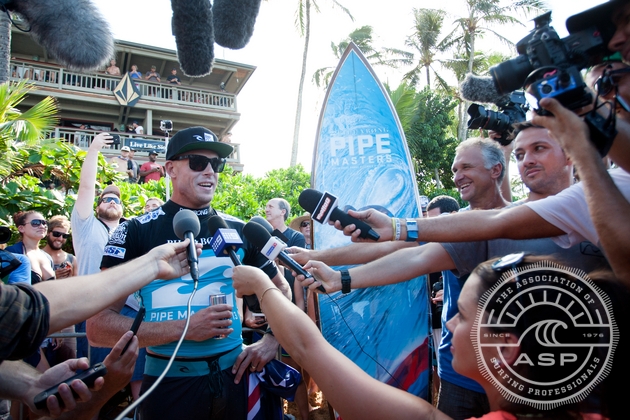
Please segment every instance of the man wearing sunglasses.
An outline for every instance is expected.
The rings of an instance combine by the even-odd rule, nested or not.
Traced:
[[[98,197],[96,209],[94,207],[99,154],[102,148],[110,147],[114,139],[109,133],[100,133],[94,137],[83,162],[77,198],[71,216],[71,226],[73,234],[73,247],[77,257],[76,272],[79,276],[94,274],[100,271],[100,259],[110,235],[118,226],[122,217],[123,211],[120,199],[120,189],[114,185],[107,186]],[[91,364],[103,361],[111,349],[91,348]],[[77,340],[77,357],[88,357],[88,340],[80,336]],[[76,325],[76,332],[85,332],[85,321]]]
[[[165,379],[147,398],[141,407],[141,417],[146,420],[177,418],[193,420],[202,419],[245,419],[247,415],[247,381],[241,377],[245,371],[262,371],[265,365],[277,355],[278,343],[272,335],[266,334],[261,341],[243,348],[241,335],[242,301],[236,298],[231,279],[232,261],[228,256],[215,256],[210,245],[212,237],[207,221],[218,212],[210,206],[218,184],[218,177],[225,165],[225,158],[234,151],[231,145],[219,142],[215,134],[203,127],[192,127],[180,131],[174,135],[168,144],[165,167],[173,186],[171,199],[154,211],[122,223],[112,236],[106,247],[101,265],[104,270],[137,257],[164,243],[180,241],[173,229],[173,219],[181,209],[190,209],[199,217],[201,229],[195,240],[204,246],[199,261],[200,274],[187,335]],[[158,280],[142,288],[137,294],[146,310],[145,321],[137,332],[141,347],[147,347],[147,357],[142,387],[144,393],[164,370],[183,331],[188,300],[194,284],[189,275],[168,283]],[[113,345],[116,338],[130,328],[132,320],[118,315],[125,301],[121,301],[87,321],[90,341],[100,345]],[[287,297],[291,297],[288,285],[273,263],[269,262],[254,246],[247,242],[241,233],[244,223],[228,215],[219,214],[230,228],[236,230],[243,240],[243,246],[236,251],[243,264],[261,267]],[[225,294],[228,303],[209,306],[210,295]]]
[[[52,217],[48,222],[48,232],[46,238],[46,245],[41,249],[53,258],[53,267],[55,271],[55,279],[61,279],[77,275],[76,258],[74,255],[66,252],[62,249],[66,244],[70,236],[70,221],[64,216],[58,215]]]

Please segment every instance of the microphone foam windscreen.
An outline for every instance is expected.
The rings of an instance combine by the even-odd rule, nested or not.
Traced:
[[[199,77],[210,74],[214,58],[214,33],[212,25],[212,12],[209,0],[172,0],[171,5],[173,10],[172,25],[172,31],[176,41],[178,59],[182,70],[185,75],[192,77]]]
[[[253,33],[256,19],[260,8],[261,0],[215,0],[213,18],[216,43],[226,48],[235,49],[243,48],[249,41]]]
[[[186,232],[192,232],[193,236],[195,237],[199,234],[200,230],[200,223],[197,215],[192,211],[187,209],[183,209],[178,212],[175,216],[173,220],[173,227],[174,231],[178,238],[184,241]]]
[[[220,229],[228,229],[228,227],[223,218],[217,215],[214,215],[209,218],[208,222],[208,226],[211,236],[214,236],[216,232]]]
[[[258,223],[259,224],[265,228],[270,234],[272,233],[274,229],[272,225],[264,218],[260,216],[255,216],[250,219],[250,222]]]
[[[88,0],[57,0],[53,2],[46,0],[8,1],[7,8],[22,15],[30,27],[33,38],[61,63],[70,69],[81,70],[93,70],[107,63],[114,55],[114,40],[108,23],[93,4]]]
[[[312,189],[304,189],[298,198],[298,202],[303,209],[311,213],[313,213],[323,195],[322,193],[316,190]]]
[[[262,226],[255,222],[250,222],[244,225],[243,234],[249,242],[250,241],[257,249],[262,249],[271,237],[270,233]]]
[[[468,101],[499,104],[505,104],[509,102],[510,96],[509,94],[505,95],[498,92],[494,80],[490,77],[482,77],[469,73],[461,84],[460,89],[461,96]]]

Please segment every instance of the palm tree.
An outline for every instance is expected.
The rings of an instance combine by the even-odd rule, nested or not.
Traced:
[[[295,119],[293,141],[292,146],[290,166],[295,166],[297,161],[297,155],[299,139],[300,124],[301,118],[302,100],[308,54],[308,49],[310,38],[310,14],[311,4],[314,6],[316,11],[319,12],[319,8],[315,0],[299,0],[298,9],[296,13],[296,26],[301,36],[304,36],[304,48],[303,52],[301,73],[299,85]],[[334,6],[338,7],[354,21],[354,19],[349,10],[343,6],[336,0],[331,0]]]
[[[17,107],[33,87],[23,82],[17,84],[5,83],[0,85],[0,154],[2,158],[0,162],[0,182],[5,182],[6,178],[13,174],[20,172],[28,163],[29,153],[22,152],[23,146],[32,146],[44,137],[44,132],[56,125],[57,120],[55,116],[57,112],[57,106],[53,98],[47,97],[25,112],[21,112]]]
[[[350,43],[355,43],[372,66],[381,65],[396,67],[402,62],[407,62],[413,55],[393,48],[383,48],[379,50],[375,50],[373,46],[373,27],[366,25],[356,29],[352,32],[343,40],[337,44],[331,43],[331,48],[335,57],[340,59]],[[327,87],[334,71],[336,67],[332,66],[328,66],[317,69],[313,76],[313,81],[317,87]]]
[[[535,13],[539,13],[546,10],[543,0],[523,0],[511,1],[507,6],[502,6],[500,0],[466,0],[468,15],[455,20],[456,27],[451,34],[447,37],[464,49],[469,59],[468,64],[468,72],[473,72],[473,63],[475,55],[475,46],[476,38],[486,33],[492,34],[509,47],[513,47],[513,43],[489,27],[488,25],[503,25],[507,24],[514,25],[524,25],[519,18],[513,15],[530,16]]]
[[[455,20],[456,27],[447,37],[451,45],[456,47],[467,59],[467,73],[472,73],[475,68],[475,61],[479,58],[476,51],[476,39],[488,32],[513,49],[513,43],[492,29],[488,25],[523,24],[515,15],[523,15],[528,16],[534,13],[539,13],[545,10],[544,2],[540,0],[521,0],[511,1],[507,6],[502,6],[500,0],[466,0],[468,15]],[[462,119],[463,110],[468,109],[468,102],[464,101],[460,107],[460,121],[458,135],[460,142],[466,138],[466,127]],[[464,78],[458,77],[459,82]]]
[[[419,55],[416,66],[413,69],[406,73],[403,79],[408,81],[414,86],[418,84],[422,71],[426,72],[426,86],[431,86],[431,71],[433,72],[440,86],[446,91],[450,91],[448,84],[436,71],[433,65],[437,62],[441,62],[434,57],[437,53],[445,51],[450,44],[449,38],[439,40],[442,29],[443,22],[446,12],[442,10],[421,8],[419,9],[414,8],[414,33],[407,38],[406,45],[413,48]]]

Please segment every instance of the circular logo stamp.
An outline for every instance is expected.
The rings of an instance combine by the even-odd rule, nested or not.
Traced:
[[[583,400],[596,385],[604,379],[610,370],[615,347],[618,340],[618,333],[608,296],[593,284],[586,274],[580,270],[564,267],[549,261],[542,261],[533,264],[509,267],[502,275],[500,280],[481,297],[477,316],[470,336],[477,351],[477,360],[483,376],[496,386],[505,399],[512,402],[526,404],[541,409],[549,409],[562,405]]]

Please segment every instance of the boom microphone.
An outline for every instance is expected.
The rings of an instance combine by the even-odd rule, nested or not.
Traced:
[[[351,216],[337,207],[337,198],[328,193],[322,193],[313,189],[305,189],[300,195],[298,199],[300,206],[310,213],[313,220],[323,224],[329,221],[339,221],[343,227],[353,224],[361,231],[360,237],[366,239],[377,241],[381,236],[366,223]]]
[[[190,268],[190,273],[195,283],[199,281],[199,277],[198,260],[195,243],[195,237],[200,233],[200,223],[196,214],[192,211],[187,209],[183,209],[176,214],[173,220],[173,229],[178,238],[182,240],[189,239],[190,241],[187,252],[187,256]]]
[[[301,265],[291,258],[284,250],[288,246],[283,241],[273,236],[262,226],[254,222],[248,222],[243,229],[243,233],[248,240],[257,247],[266,258],[272,261],[278,258],[285,266],[306,278],[314,277],[307,271],[303,269]],[[325,288],[321,284],[318,289],[325,293]]]
[[[197,77],[205,76],[211,72],[214,56],[214,30],[208,23],[213,21],[210,0],[187,0],[185,1],[171,1],[173,11],[172,24],[172,32],[175,37],[178,57],[181,69],[186,76]]]
[[[214,31],[217,44],[230,49],[241,49],[248,43],[253,33],[256,19],[260,8],[261,0],[241,0],[237,1],[229,0],[214,0],[213,5],[213,15]]]
[[[487,103],[493,103],[497,105],[502,105],[508,103],[510,99],[510,93],[504,94],[499,92],[492,77],[483,77],[477,76],[469,72],[460,86],[460,93],[463,98],[469,101]]]
[[[208,220],[208,227],[210,232],[213,236],[211,240],[211,246],[217,258],[227,253],[235,266],[243,265],[234,250],[242,247],[243,242],[235,229],[230,229],[227,225],[222,217],[215,215]],[[243,295],[245,302],[251,312],[260,313],[261,311],[260,305],[256,295]]]

